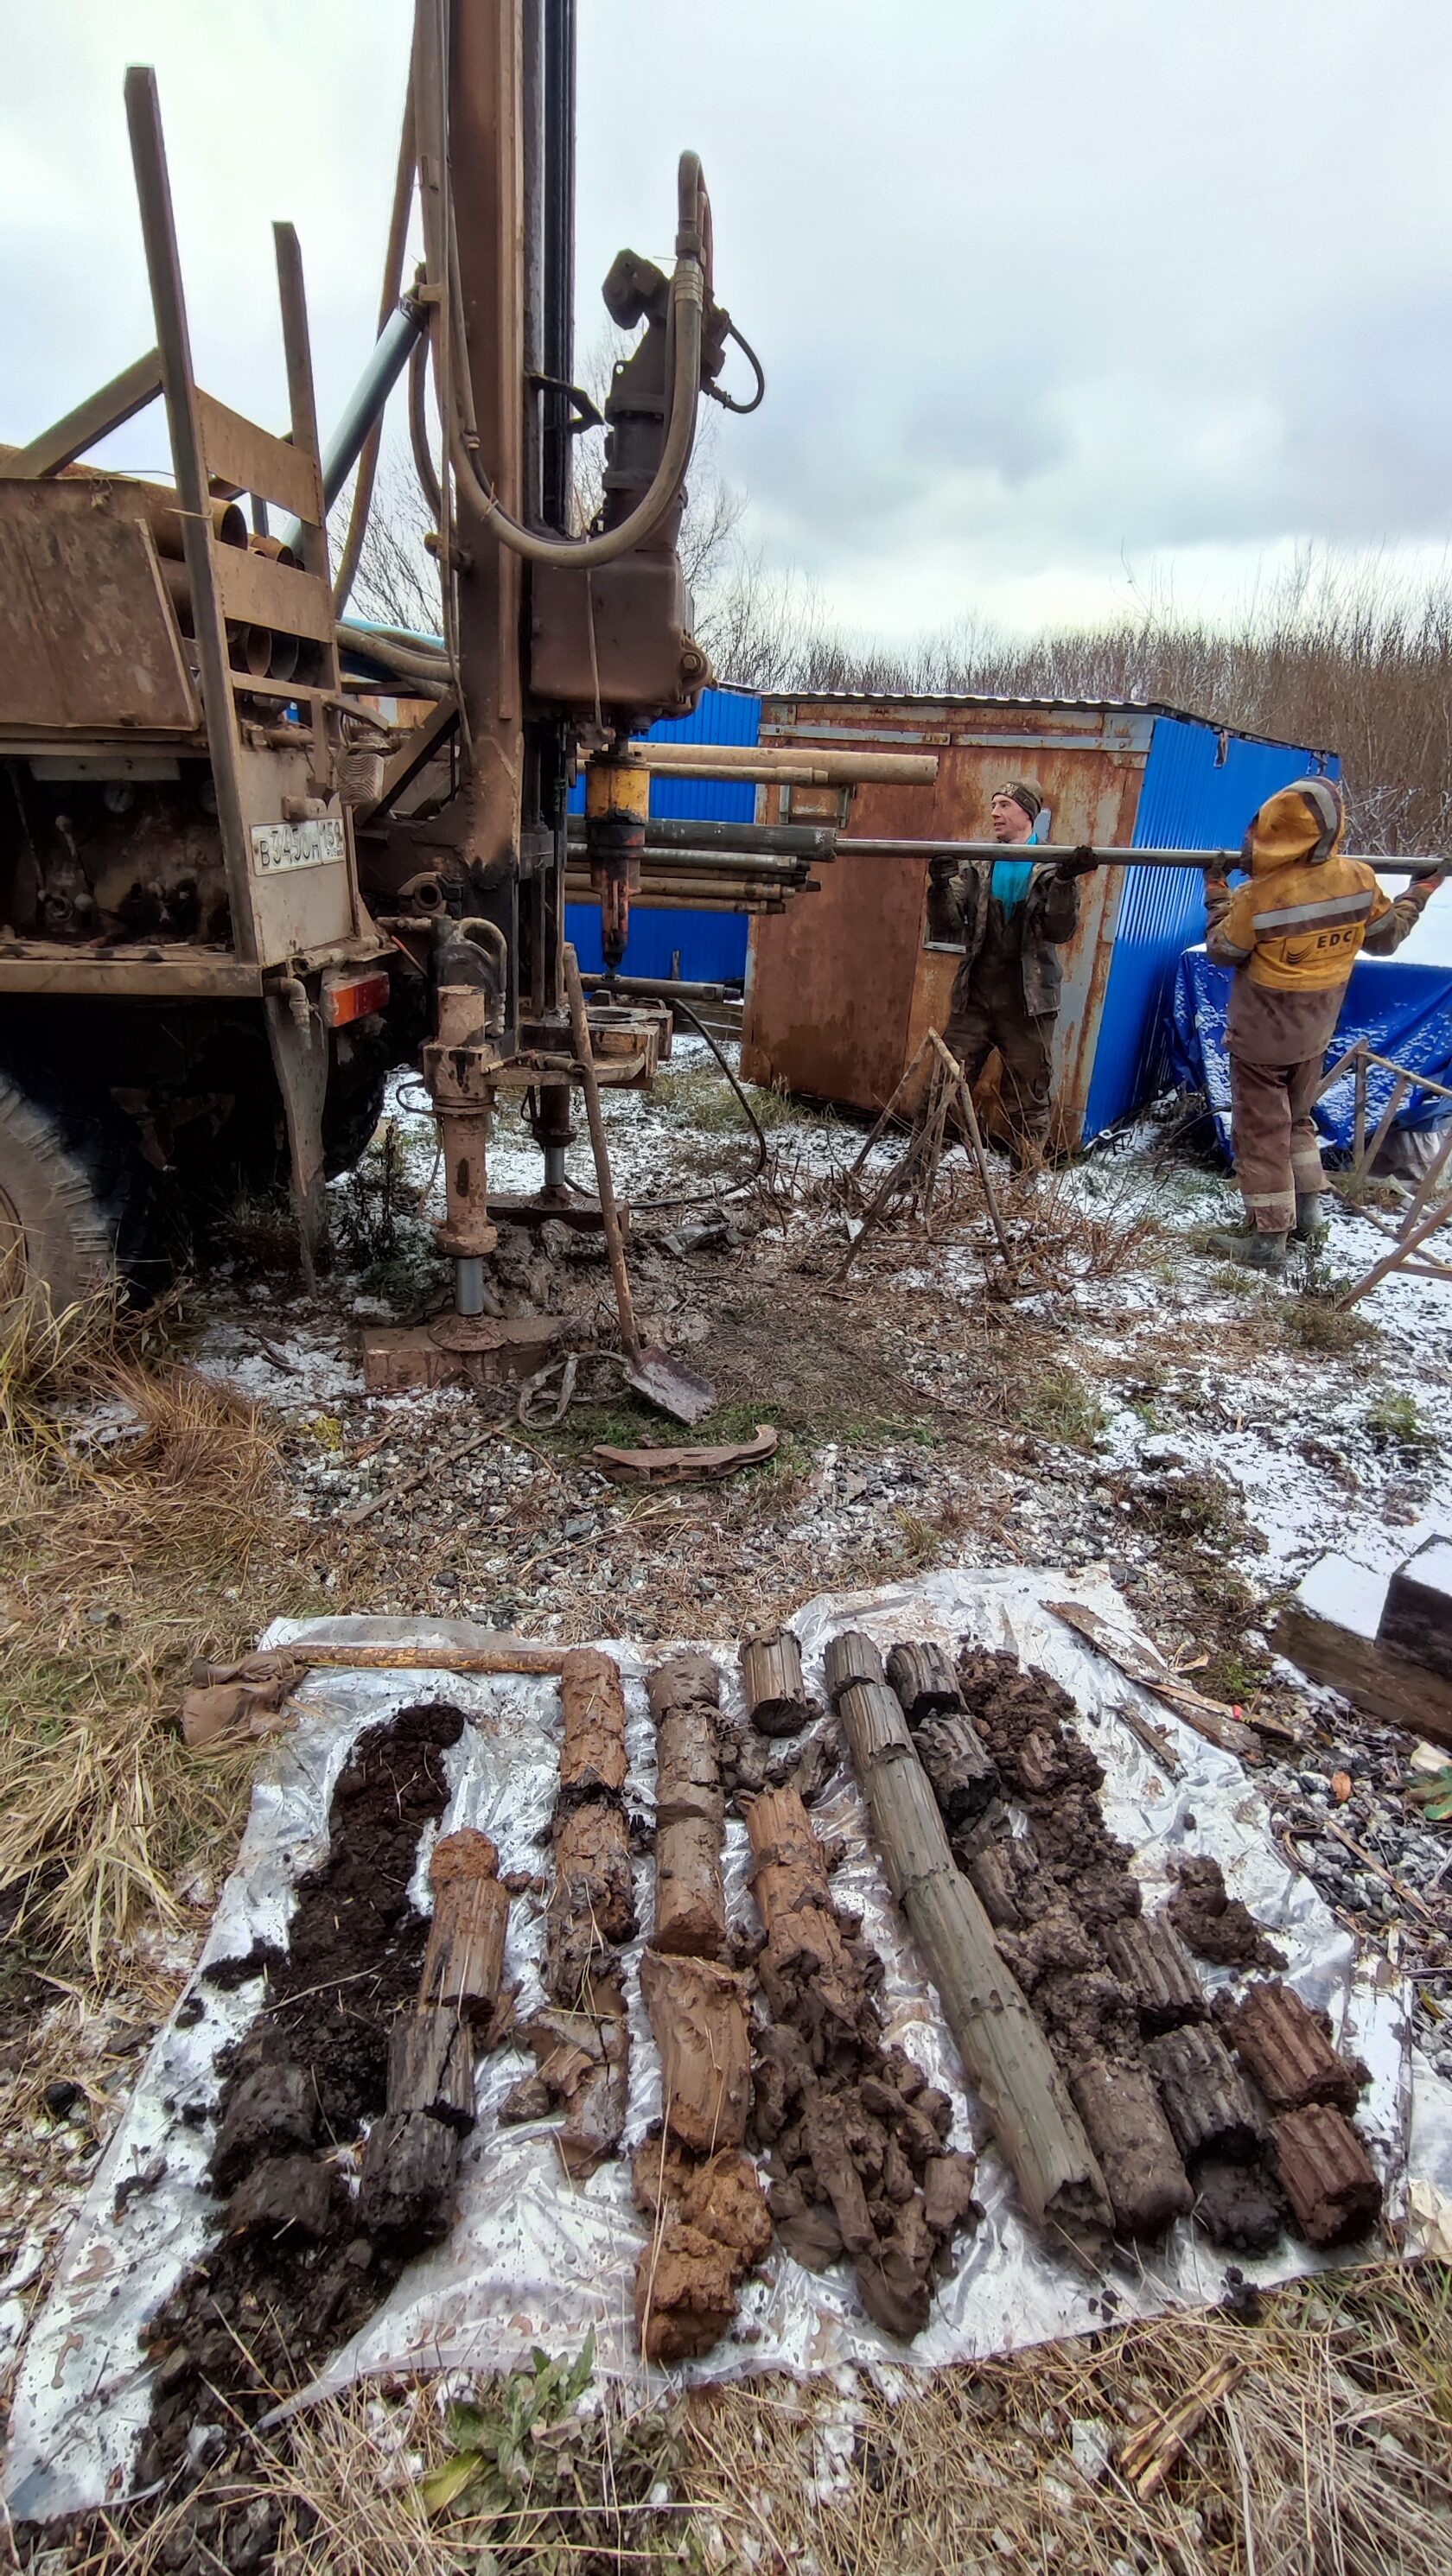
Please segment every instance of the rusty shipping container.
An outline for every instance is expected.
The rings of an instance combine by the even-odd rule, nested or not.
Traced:
[[[1181,846],[1236,844],[1261,798],[1309,769],[1336,765],[1323,753],[1230,733],[1173,709],[1138,703],[774,694],[762,700],[760,741],[935,751],[940,766],[933,788],[859,785],[846,808],[833,790],[762,789],[764,819],[837,820],[849,836],[926,840],[988,838],[992,790],[1009,777],[1032,781],[1046,804],[1039,835],[1051,845],[1153,843],[1161,804]],[[870,1113],[887,1101],[929,1026],[944,1027],[957,959],[926,944],[927,859],[841,855],[821,872],[821,892],[752,924],[741,1066],[748,1078]],[[1054,1094],[1057,1141],[1073,1147],[1136,1102],[1153,1076],[1158,1011],[1167,970],[1204,926],[1198,870],[1161,874],[1152,906],[1137,901],[1130,871],[1101,872],[1080,882],[1080,929],[1061,955],[1065,976],[1055,1042]]]

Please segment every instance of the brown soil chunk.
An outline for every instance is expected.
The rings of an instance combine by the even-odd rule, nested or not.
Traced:
[[[771,2214],[784,2248],[808,2269],[822,2270],[845,2254],[852,2259],[863,2307],[886,2332],[905,2340],[920,2332],[930,2312],[933,2274],[947,2262],[954,2232],[982,2216],[973,2196],[974,2159],[943,2151],[953,2107],[901,2050],[884,2046],[875,1996],[882,1963],[845,1923],[832,1901],[824,1851],[798,1796],[788,1789],[759,1798],[748,1811],[756,1897],[767,1935],[758,1963],[761,1992],[772,2017],[755,2030],[754,2134],[770,2150]]]
[[[249,2066],[227,2090],[225,2110],[211,2164],[211,2180],[216,2190],[227,2193],[260,2158],[311,2149],[317,2134],[317,2096],[305,2068],[281,2058]]]
[[[1350,2117],[1367,2078],[1366,2069],[1341,2057],[1332,2046],[1327,2019],[1312,2012],[1292,1989],[1278,1980],[1251,1986],[1239,2006],[1225,2014],[1222,2030],[1274,2113],[1285,2113],[1316,2103],[1330,2104]]]
[[[1288,2114],[1276,2124],[1275,2151],[1278,2176],[1294,2211],[1300,2231],[1311,2245],[1324,2249],[1351,2242],[1364,2235],[1380,2215],[1384,2192],[1359,2137],[1342,2113],[1322,2104]]]
[[[1208,2000],[1192,1965],[1165,1914],[1126,1918],[1104,1928],[1103,1946],[1106,1963],[1137,2008],[1142,2032],[1148,2038],[1208,2016]]]
[[[506,2123],[545,2118],[562,2108],[566,2114],[556,2141],[565,2170],[575,2180],[585,2180],[617,2145],[624,2125],[628,2087],[628,2032],[621,2016],[574,2013],[553,2007],[535,2016],[517,2035],[536,2053],[537,2071],[516,2083],[500,2108],[500,2120]]]
[[[631,1937],[636,1927],[633,1875],[627,1822],[622,1807],[612,1798],[591,1798],[557,1813],[554,1829],[555,1879],[547,1910],[545,1984],[553,1999],[572,2008],[588,1996],[592,1978],[614,1966],[614,1947]]]
[[[560,1787],[565,1796],[618,1795],[624,1788],[627,1772],[625,1702],[619,1669],[611,1657],[597,1650],[576,1648],[564,1655],[561,1680],[563,1738],[560,1762]]]
[[[329,2170],[302,2151],[356,2140],[364,2123],[384,2114],[391,2033],[399,2008],[415,1997],[429,1928],[407,1899],[420,1839],[448,1802],[444,1752],[463,1732],[463,1715],[445,1704],[413,1706],[361,1735],[333,1793],[327,1859],[299,1883],[286,1954],[267,1966],[267,2007],[245,2039],[224,2087],[212,2179],[231,2195],[225,2236],[184,2279],[144,2331],[148,2355],[161,2364],[137,2471],[142,2484],[163,2476],[183,2459],[192,2422],[225,2414],[248,2424],[310,2375],[327,2350],[364,2320],[396,2278],[407,2255],[401,2237],[373,2244]],[[321,2176],[328,2207],[315,2185],[286,2170],[299,2163]],[[424,2126],[454,2149],[444,2125],[419,2114]]]
[[[711,2349],[735,2318],[737,2283],[770,2251],[771,2220],[756,2169],[749,2158],[733,2148],[699,2163],[657,2138],[638,2150],[631,2170],[635,2204],[653,2218],[653,2237],[638,2266],[635,2299],[637,2338],[647,2358],[665,2362],[693,2357]]]
[[[699,2356],[712,2349],[727,2330],[736,2312],[736,2268],[730,2251],[698,2229],[677,2220],[668,2222],[641,2261],[635,2281],[635,2320],[638,2345],[648,2361],[671,2363]]]
[[[298,2239],[318,2240],[326,2235],[335,2213],[338,2186],[328,2167],[308,2155],[270,2157],[254,2167],[232,2195],[227,2212],[228,2237],[263,2231],[277,2237],[292,2230]]]
[[[1194,2193],[1148,2073],[1141,2064],[1089,2061],[1070,2081],[1070,2089],[1109,2190],[1117,2233],[1132,2239],[1154,2239],[1192,2208]]]
[[[1206,2025],[1190,2025],[1147,2044],[1145,2057],[1182,2156],[1193,2177],[1205,2156],[1248,2163],[1256,2159],[1266,2141],[1266,2123],[1219,2037]]]
[[[1220,1862],[1208,1857],[1186,1857],[1179,1864],[1180,1883],[1165,1910],[1180,1937],[1196,1955],[1218,1965],[1281,1969],[1286,1961],[1240,1899],[1227,1896]]]
[[[1283,2231],[1289,2214],[1285,2198],[1264,2156],[1245,2163],[1211,2155],[1201,2159],[1196,2171],[1194,2217],[1214,2243],[1231,2251],[1254,2254],[1268,2252]]]
[[[926,1720],[950,1712],[961,1712],[963,1703],[950,1660],[943,1648],[931,1641],[901,1642],[891,1648],[886,1663],[886,1679],[899,1698],[909,1725],[915,1729]]]

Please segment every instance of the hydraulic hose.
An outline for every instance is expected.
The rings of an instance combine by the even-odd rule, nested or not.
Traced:
[[[705,291],[700,260],[689,256],[679,261],[671,282],[671,319],[674,347],[671,405],[662,457],[648,491],[624,522],[595,536],[570,541],[522,527],[503,509],[471,450],[456,415],[450,422],[449,451],[468,503],[505,546],[529,561],[586,570],[613,561],[642,543],[661,522],[677,498],[694,443],[699,390]]]
[[[416,344],[410,360],[408,387],[408,420],[414,462],[420,488],[431,511],[435,527],[439,524],[442,514],[442,492],[429,445],[426,403],[429,337],[424,334]]]
[[[350,649],[378,663],[392,675],[420,683],[420,694],[445,695],[450,685],[450,668],[445,655],[431,656],[398,644],[387,634],[353,622],[341,621],[336,629],[340,648]]]
[[[413,88],[416,157],[431,179],[423,193],[429,278],[445,301],[436,359],[445,455],[471,510],[500,543],[532,563],[586,570],[612,562],[640,545],[658,527],[677,499],[694,443],[700,394],[705,302],[710,283],[711,221],[699,156],[687,151],[678,164],[678,229],[668,317],[673,362],[669,414],[661,459],[648,490],[623,522],[591,537],[568,539],[523,526],[505,509],[478,458],[458,260],[448,142],[449,0],[422,0],[416,25]]]

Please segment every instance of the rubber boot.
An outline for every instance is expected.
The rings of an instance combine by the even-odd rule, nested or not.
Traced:
[[[1287,1239],[1286,1233],[1257,1230],[1238,1234],[1218,1234],[1210,1237],[1206,1248],[1211,1254],[1244,1267],[1278,1276],[1285,1268]]]
[[[1320,1192],[1306,1193],[1296,1192],[1296,1222],[1293,1240],[1300,1245],[1316,1248],[1325,1244],[1329,1234],[1329,1227],[1322,1211],[1324,1194]]]

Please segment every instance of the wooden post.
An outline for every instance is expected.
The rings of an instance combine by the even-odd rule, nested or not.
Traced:
[[[927,1039],[923,1040],[899,1081],[855,1160],[849,1168],[849,1176],[854,1177],[861,1171],[872,1148],[889,1123],[899,1103],[919,1068],[927,1049]]]
[[[970,1147],[1001,1256],[1008,1267],[1013,1268],[1012,1254],[994,1187],[970,1086],[963,1075],[962,1069],[936,1031],[929,1031],[929,1041],[935,1048],[946,1072],[955,1083],[970,1141]]]
[[[622,1344],[628,1360],[639,1364],[641,1349],[618,1212],[586,1008],[575,951],[568,943],[563,950],[564,975],[574,1049],[584,1096],[595,1171],[602,1227],[614,1286]]]
[[[971,2082],[983,2102],[1033,2221],[1079,2237],[1110,2229],[1112,2217],[1106,2186],[1052,2056],[1020,1988],[998,1953],[989,1921],[975,1893],[954,1865],[947,1834],[897,1699],[884,1685],[849,1684],[838,1707],[889,1881],[917,1939]]]
[[[1368,1086],[1369,1071],[1364,1047],[1358,1048],[1354,1095],[1353,1172],[1360,1175],[1366,1141]]]

